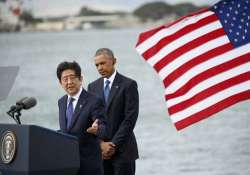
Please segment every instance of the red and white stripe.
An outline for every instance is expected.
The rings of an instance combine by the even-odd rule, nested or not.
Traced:
[[[230,42],[219,20],[214,12],[208,10],[204,10],[187,16],[168,26],[163,26],[141,34],[136,47],[137,50],[152,67],[156,70],[164,84],[165,88],[165,96],[169,113],[172,120],[178,130],[182,129],[190,125],[210,116],[215,113],[242,100],[250,99],[250,43],[237,48],[234,48]]]

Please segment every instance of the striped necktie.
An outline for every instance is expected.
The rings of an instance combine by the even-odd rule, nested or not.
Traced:
[[[69,103],[67,107],[66,113],[67,121],[67,128],[69,128],[69,126],[70,126],[73,115],[74,110],[73,107],[73,102],[75,99],[71,97],[69,99]]]

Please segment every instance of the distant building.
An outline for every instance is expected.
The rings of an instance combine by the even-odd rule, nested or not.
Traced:
[[[38,23],[34,26],[34,30],[37,31],[60,31],[64,30],[64,23],[61,21],[47,21]]]

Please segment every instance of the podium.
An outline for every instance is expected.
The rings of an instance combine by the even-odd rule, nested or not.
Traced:
[[[72,136],[41,127],[33,125],[22,125],[4,124],[0,124],[0,172],[4,175],[74,175],[77,173],[80,166],[79,147],[77,138]]]

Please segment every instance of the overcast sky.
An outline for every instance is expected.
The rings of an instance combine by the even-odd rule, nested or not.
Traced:
[[[35,16],[54,16],[66,14],[73,14],[77,13],[82,6],[86,5],[91,7],[95,7],[99,9],[108,10],[117,9],[119,10],[132,11],[141,5],[147,2],[154,2],[151,0],[22,0],[24,1],[23,6],[26,8],[32,9],[33,12]],[[173,4],[187,2],[191,2],[197,5],[211,5],[218,1],[218,0],[161,0],[171,4]],[[162,1],[158,0],[156,1]]]

